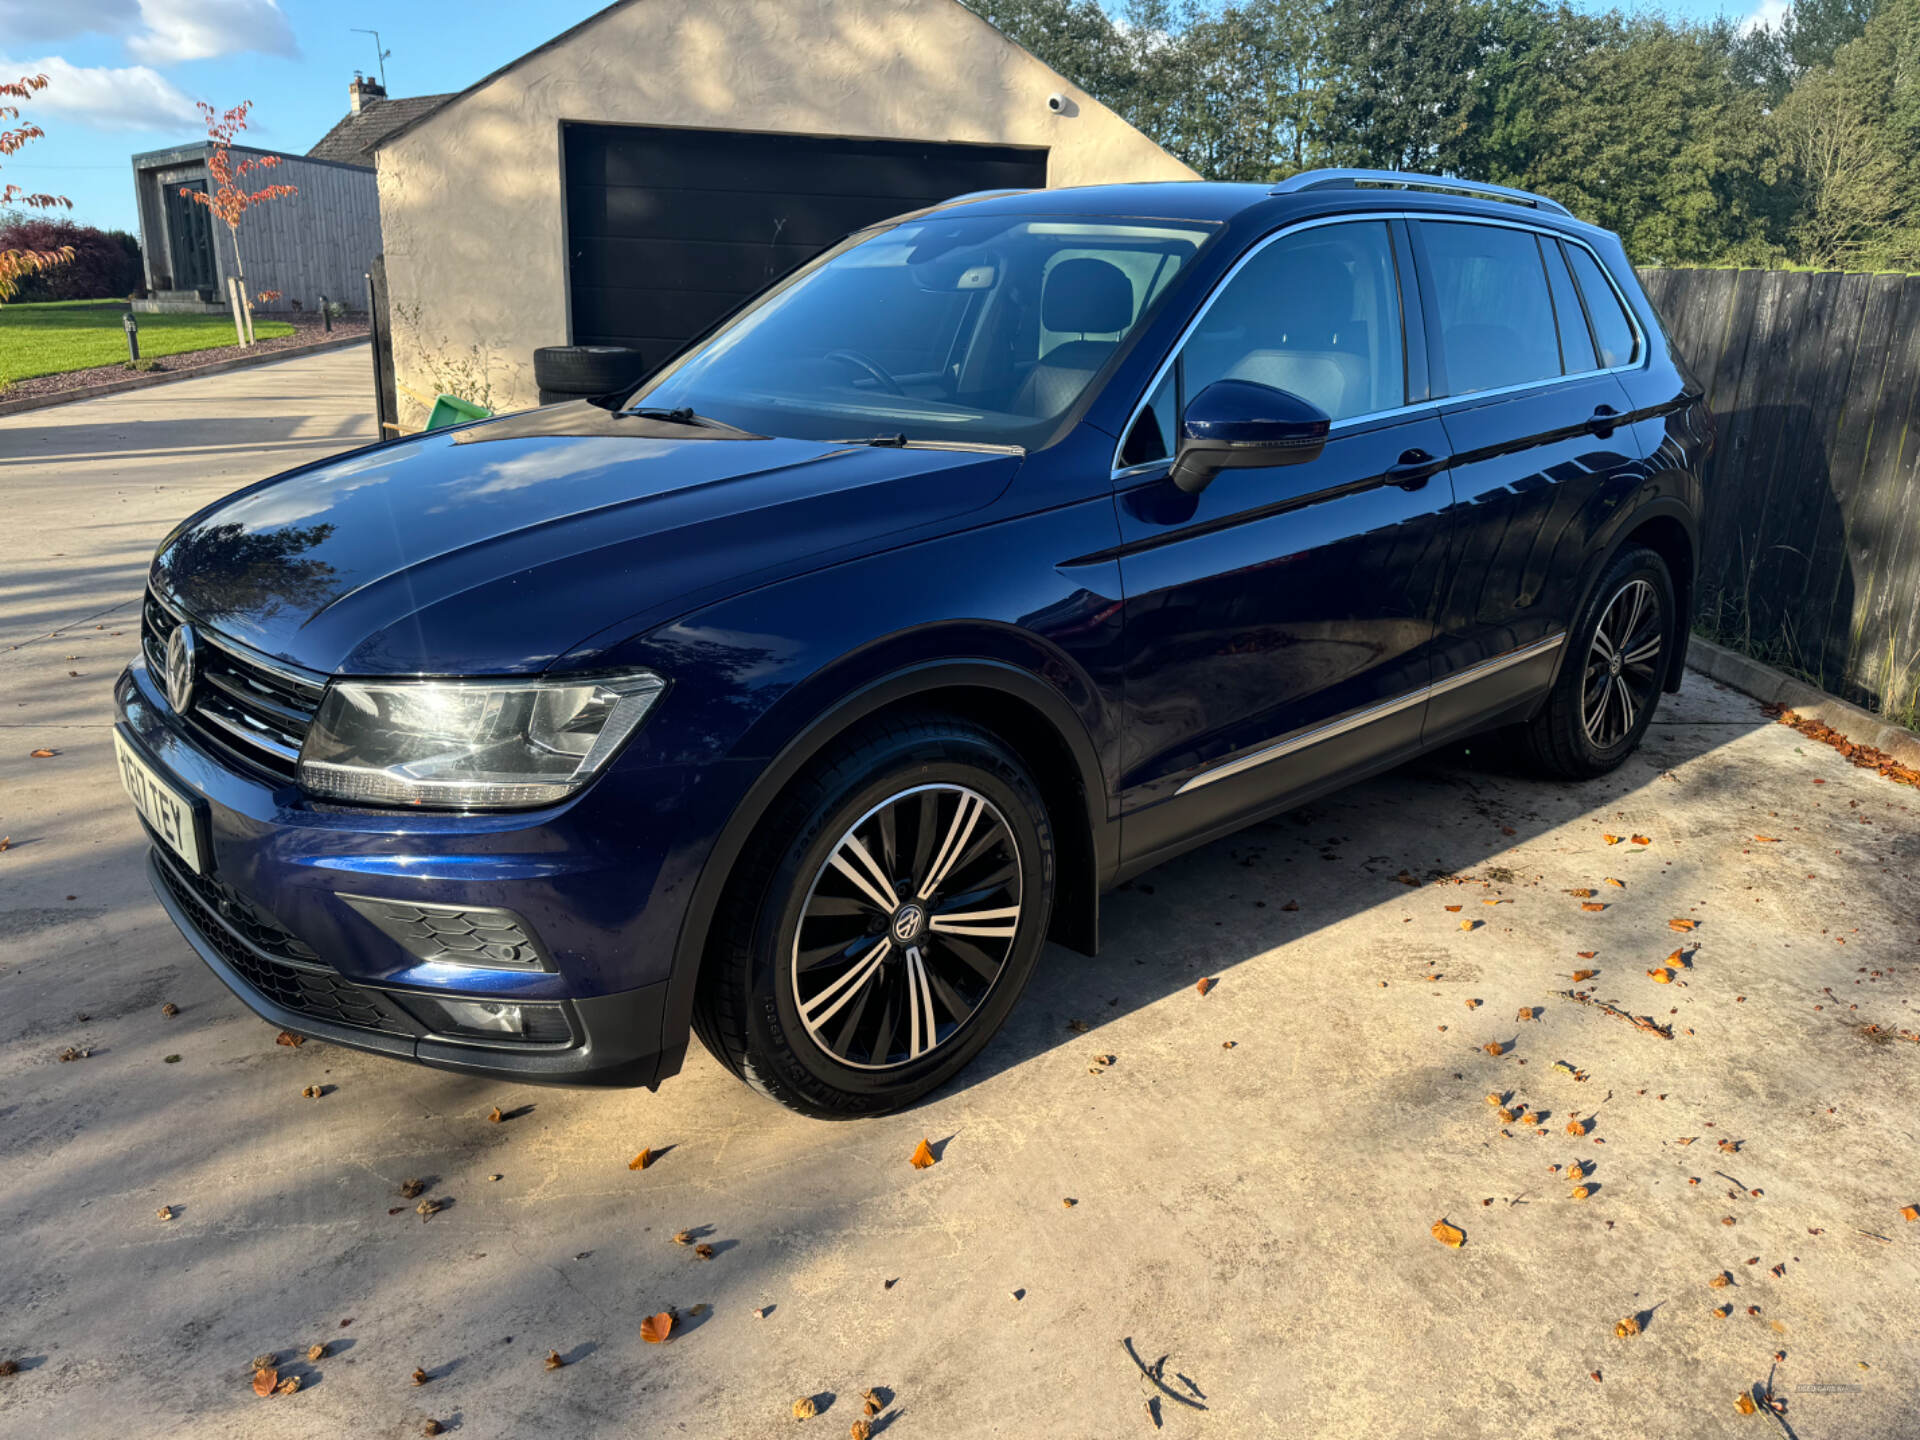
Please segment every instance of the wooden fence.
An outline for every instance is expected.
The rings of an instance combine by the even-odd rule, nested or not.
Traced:
[[[1698,615],[1701,631],[1762,659],[1803,674],[1823,688],[1912,723],[1920,696],[1920,276],[1758,271],[1648,269],[1641,279],[1677,346],[1707,391],[1720,436],[1709,485]]]

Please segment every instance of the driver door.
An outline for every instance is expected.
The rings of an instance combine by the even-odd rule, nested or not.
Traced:
[[[1431,409],[1407,410],[1427,398],[1425,354],[1414,272],[1400,221],[1356,220],[1289,230],[1251,253],[1216,292],[1127,434],[1116,479],[1125,603],[1126,725],[1121,772],[1124,849],[1129,862],[1172,850],[1304,791],[1393,760],[1419,743],[1452,506],[1446,432]],[[1255,381],[1308,398],[1335,422],[1324,452],[1309,462],[1282,468],[1225,469],[1197,496],[1181,492],[1166,473],[1186,400],[1211,382],[1229,378]]]

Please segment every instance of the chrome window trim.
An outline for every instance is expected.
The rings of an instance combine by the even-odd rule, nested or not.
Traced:
[[[1282,739],[1189,777],[1175,792],[1176,797],[1349,732],[1559,648],[1566,641],[1566,632],[1562,632],[1477,664],[1444,679],[1388,701],[1370,706]]]
[[[1382,210],[1318,217],[1289,224],[1259,239],[1233,265],[1206,296],[1144,388],[1119,431],[1110,468],[1110,479],[1137,477],[1172,462],[1172,456],[1120,467],[1120,452],[1150,400],[1217,299],[1250,261],[1268,246],[1291,234],[1331,225],[1394,220],[1473,224],[1518,230],[1580,246],[1590,254],[1609,283],[1635,334],[1635,358],[1626,364],[1534,380],[1510,386],[1464,392],[1333,421],[1329,435],[1358,426],[1519,393],[1535,389],[1643,369],[1651,362],[1651,348],[1638,316],[1605,261],[1589,242],[1551,227],[1521,219],[1424,211]]]

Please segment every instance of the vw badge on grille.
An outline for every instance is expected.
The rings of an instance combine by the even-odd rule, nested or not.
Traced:
[[[167,642],[165,688],[169,701],[177,713],[186,714],[192,701],[197,669],[197,641],[191,625],[182,622],[174,631]]]

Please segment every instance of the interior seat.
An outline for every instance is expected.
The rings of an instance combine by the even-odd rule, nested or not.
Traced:
[[[1118,339],[1087,339],[1086,335],[1119,335],[1133,320],[1133,288],[1125,273],[1109,261],[1078,257],[1058,263],[1048,274],[1042,296],[1042,325],[1054,333],[1078,332],[1082,338],[1063,342],[1043,355],[1020,387],[1012,407],[1017,414],[1048,417],[1062,412],[1079,394],[1112,354]]]

